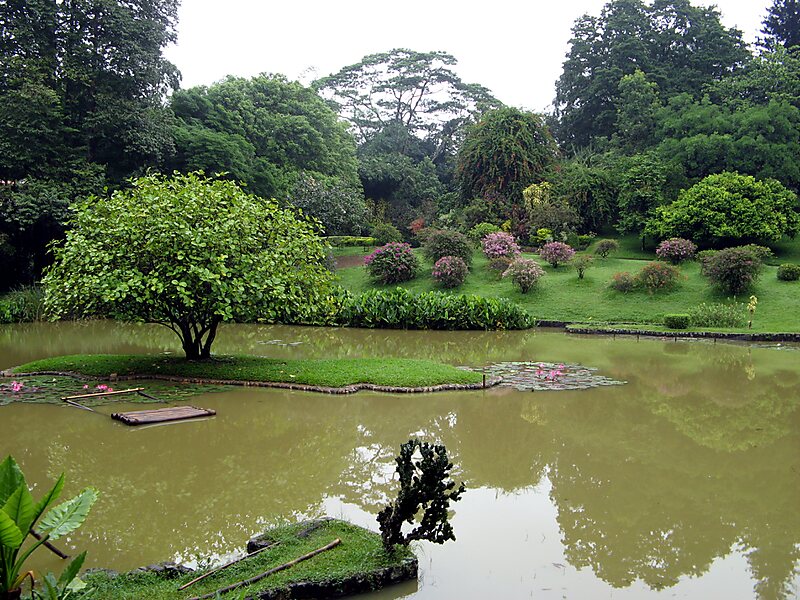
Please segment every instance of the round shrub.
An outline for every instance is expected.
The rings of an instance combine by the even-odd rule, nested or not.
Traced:
[[[370,277],[379,282],[387,284],[403,282],[415,278],[419,267],[418,259],[411,249],[410,245],[406,243],[390,242],[376,249],[364,259],[364,263]]]
[[[658,258],[666,261],[674,265],[676,265],[686,261],[692,259],[697,251],[697,246],[689,240],[681,238],[671,238],[660,243],[656,250],[656,254]]]
[[[469,231],[468,236],[478,244],[486,235],[500,231],[499,227],[491,223],[485,222],[481,222],[472,227]]]
[[[664,317],[664,326],[670,329],[686,329],[689,327],[691,318],[689,314],[666,314]]]
[[[762,262],[752,250],[746,247],[735,247],[721,250],[705,260],[702,266],[702,272],[713,284],[724,292],[736,295],[745,291],[753,285],[757,280],[762,267]]]
[[[778,280],[787,281],[796,281],[800,279],[800,265],[792,264],[783,264],[778,267],[777,276]]]
[[[473,247],[468,238],[463,234],[457,231],[451,230],[433,230],[427,234],[423,243],[425,256],[433,263],[446,256],[453,256],[461,258],[467,266],[471,266],[473,251]]]
[[[521,252],[515,238],[512,234],[505,232],[497,232],[486,235],[481,241],[483,252],[489,260],[500,257],[505,257],[516,258]]]
[[[394,242],[402,242],[403,237],[399,230],[390,223],[379,223],[373,227],[369,236],[375,238],[375,243],[378,245],[383,245]]]
[[[516,286],[519,287],[522,293],[527,293],[538,281],[544,274],[542,267],[534,260],[522,258],[517,258],[512,261],[507,270],[503,273],[503,277],[509,277]]]
[[[638,282],[636,278],[628,272],[618,272],[613,275],[609,285],[610,288],[619,292],[626,293],[634,290],[638,287]]]
[[[604,259],[608,257],[610,253],[617,251],[619,248],[619,244],[617,240],[611,239],[602,239],[598,241],[594,251],[596,255],[597,255]]]
[[[453,256],[446,256],[439,259],[434,265],[432,272],[433,278],[441,285],[446,288],[454,288],[460,286],[465,280],[469,270],[466,264],[461,258]]]
[[[544,244],[541,248],[540,253],[541,258],[553,266],[553,268],[557,268],[559,265],[570,261],[575,253],[574,249],[565,243],[555,241]]]
[[[668,291],[674,289],[677,285],[681,275],[680,271],[677,267],[659,262],[650,262],[640,269],[636,276],[638,286],[645,289],[650,293],[661,291]]]

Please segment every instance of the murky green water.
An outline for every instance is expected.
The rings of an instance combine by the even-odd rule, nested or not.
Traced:
[[[400,444],[414,434],[445,443],[468,490],[453,512],[457,543],[419,546],[421,581],[372,596],[376,598],[775,598],[797,597],[800,579],[800,349],[739,346],[719,343],[575,337],[558,332],[465,333],[376,331],[240,326],[223,329],[215,350],[284,357],[415,356],[471,365],[513,360],[581,363],[627,385],[586,391],[520,392],[510,389],[411,396],[368,393],[338,397],[272,390],[239,389],[195,398],[192,403],[219,411],[212,420],[144,428],[128,428],[107,418],[68,407],[13,404],[0,408],[0,455],[15,454],[31,480],[42,486],[65,469],[69,476],[69,492],[91,484],[103,493],[85,526],[63,545],[90,550],[89,563],[123,570],[166,559],[190,560],[198,555],[223,554],[239,549],[247,537],[272,521],[327,514],[375,528],[374,516],[393,489],[392,460]],[[93,323],[0,327],[0,368],[48,355],[82,352],[177,352],[171,332],[154,327]],[[56,564],[42,552],[43,567]]]

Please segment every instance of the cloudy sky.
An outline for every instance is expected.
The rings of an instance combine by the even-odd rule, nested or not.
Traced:
[[[471,4],[446,0],[407,0],[400,2],[368,0],[182,0],[179,16],[179,42],[165,54],[183,73],[183,87],[210,84],[230,74],[249,77],[262,72],[281,73],[304,82],[338,71],[341,67],[358,62],[364,55],[402,47],[419,51],[444,50],[459,60],[456,71],[464,81],[486,85],[503,103],[533,110],[545,110],[555,96],[554,86],[567,50],[573,21],[584,13],[599,15],[605,0],[496,0]],[[717,4],[726,26],[741,28],[748,43],[754,40],[771,0],[694,0],[693,4]]]

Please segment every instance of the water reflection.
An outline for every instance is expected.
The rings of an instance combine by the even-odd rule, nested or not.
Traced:
[[[413,396],[361,393],[343,399],[274,390],[238,390],[201,397],[193,402],[218,410],[219,417],[204,422],[136,430],[70,408],[14,405],[0,408],[3,432],[0,454],[13,451],[33,480],[41,484],[67,469],[73,490],[92,483],[104,493],[86,527],[69,544],[90,549],[93,563],[124,569],[165,558],[228,552],[269,521],[329,512],[332,498],[348,513],[370,520],[392,492],[393,458],[399,445],[413,434],[446,444],[470,491],[453,509],[459,543],[440,551],[424,548],[440,561],[461,560],[456,580],[421,586],[415,597],[475,597],[481,564],[465,571],[466,550],[479,531],[496,531],[485,543],[483,568],[499,574],[491,586],[509,586],[504,597],[527,596],[535,587],[532,576],[564,575],[565,594],[597,596],[605,585],[639,595],[707,580],[716,597],[788,598],[797,591],[800,554],[800,371],[796,353],[733,345],[575,337],[537,332],[479,334],[334,330],[247,326],[226,331],[220,351],[259,352],[275,356],[388,355],[424,356],[472,364],[502,360],[570,361],[598,367],[603,375],[630,382],[623,387],[556,393],[524,393],[509,389]],[[72,331],[30,326],[0,331],[0,360],[7,366],[50,352],[169,350],[171,337],[151,328],[115,327],[97,322]],[[741,577],[712,577],[716,564],[740,556],[753,588],[743,591]],[[540,535],[558,546],[514,546],[523,528],[535,541]],[[526,556],[538,566],[516,574],[506,569]],[[53,433],[43,438],[29,423],[58,423]],[[303,341],[296,347],[260,344],[259,340]],[[708,597],[695,589],[684,595]]]

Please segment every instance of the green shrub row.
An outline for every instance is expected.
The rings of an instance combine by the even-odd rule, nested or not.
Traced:
[[[689,314],[666,314],[664,317],[664,324],[667,328],[674,329],[687,329],[691,322],[691,318]]]
[[[334,247],[369,247],[377,245],[375,237],[359,236],[329,236],[324,238],[325,242]]]
[[[345,298],[335,319],[337,325],[371,328],[466,330],[525,329],[535,326],[535,319],[519,306],[506,298],[486,298],[474,295],[452,295],[435,291],[415,294],[403,288],[391,290],[371,290],[360,295]]]

